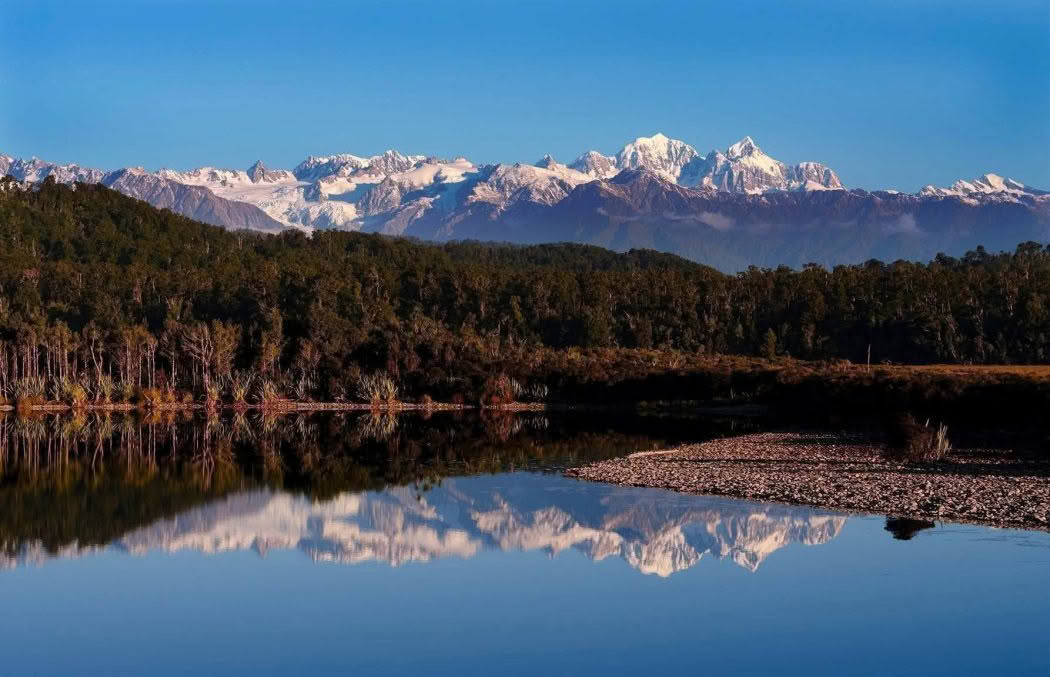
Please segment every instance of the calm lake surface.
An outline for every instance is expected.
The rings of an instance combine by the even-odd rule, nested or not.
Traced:
[[[5,675],[356,674],[434,675],[547,674],[1050,674],[1046,635],[1050,622],[1050,534],[957,525],[889,521],[882,517],[580,482],[557,473],[564,465],[682,441],[754,430],[761,422],[598,415],[375,417],[358,415],[263,418],[141,420],[117,417],[0,419],[0,641]]]

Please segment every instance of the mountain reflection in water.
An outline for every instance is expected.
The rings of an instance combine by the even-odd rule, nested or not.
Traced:
[[[762,423],[576,413],[553,414],[374,417],[357,415],[191,417],[0,417],[0,569],[6,674],[105,675],[128,674],[339,674],[428,675],[639,674],[704,671],[737,674],[1049,674],[1042,643],[1050,600],[1045,582],[1050,560],[1046,534],[941,524],[936,527],[890,518],[846,516],[821,509],[757,503],[579,481],[559,474],[564,466],[681,442],[755,431]],[[921,637],[922,641],[893,643],[891,637]]]
[[[108,546],[138,555],[159,551],[193,550],[208,553],[253,549],[263,555],[272,549],[298,549],[316,561],[352,564],[374,561],[395,565],[450,557],[469,558],[484,550],[513,551],[543,550],[553,556],[572,547],[595,561],[617,556],[641,573],[664,577],[697,564],[705,555],[729,559],[754,572],[771,553],[792,543],[818,545],[837,537],[847,518],[815,509],[772,505],[581,482],[550,474],[510,473],[450,479],[421,495],[408,486],[376,492],[345,492],[324,501],[267,489],[237,493],[127,533]],[[10,566],[47,558],[42,549],[30,544],[4,562]],[[99,548],[70,546],[55,553],[60,557],[77,556]]]
[[[575,412],[570,416],[497,412],[389,416],[364,413],[263,415],[257,412],[204,418],[185,412],[163,412],[142,418],[134,415],[0,416],[0,562],[27,561],[125,543],[128,549],[153,528],[182,535],[190,524],[215,523],[233,515],[259,522],[256,548],[302,546],[316,556],[346,559],[386,550],[382,558],[392,562],[436,556],[443,551],[466,553],[479,547],[481,527],[458,515],[439,509],[455,503],[457,510],[490,512],[495,508],[478,495],[465,504],[446,488],[426,493],[445,478],[524,470],[548,470],[672,444],[680,440],[727,435],[754,423],[712,419],[673,419],[626,415],[613,417]],[[397,534],[378,513],[403,503],[399,519],[420,532]],[[462,538],[455,530],[466,532],[465,543],[422,543],[423,533],[433,532],[445,539]],[[362,532],[352,548],[333,545],[355,539],[334,535],[346,530]],[[241,522],[229,535],[253,528]],[[371,521],[360,518],[367,513],[378,515]],[[414,493],[427,494],[417,505]],[[224,548],[221,539],[209,549]],[[381,539],[367,547],[367,538]]]

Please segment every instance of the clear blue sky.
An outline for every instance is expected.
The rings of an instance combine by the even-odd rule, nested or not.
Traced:
[[[633,137],[661,132],[707,151],[751,134],[768,153],[786,162],[817,160],[834,167],[849,186],[911,189],[993,171],[1050,189],[1050,4],[1047,0],[827,2],[506,2],[207,2],[144,0],[133,2],[0,2],[0,152],[109,168],[130,165],[184,168],[206,164],[245,167],[258,158],[271,166],[292,166],[308,155],[341,152],[372,154],[391,147],[410,153],[466,155],[477,162],[534,161],[548,151],[566,162],[590,147],[612,153]]]

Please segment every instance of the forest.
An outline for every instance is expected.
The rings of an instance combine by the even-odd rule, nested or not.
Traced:
[[[575,244],[519,246],[471,242],[425,244],[408,239],[339,231],[287,232],[275,236],[229,231],[196,222],[96,185],[65,186],[49,180],[32,190],[7,177],[0,181],[0,400],[36,402],[143,402],[157,404],[209,402],[440,400],[467,403],[554,400],[597,395],[615,382],[700,371],[705,365],[762,364],[793,360],[813,364],[1042,364],[1050,361],[1050,246],[1023,242],[1012,252],[973,251],[960,258],[940,255],[928,263],[870,261],[861,265],[746,270],[731,276],[668,254],[639,249],[621,253]]]

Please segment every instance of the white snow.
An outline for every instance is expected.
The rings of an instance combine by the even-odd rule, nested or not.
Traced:
[[[1018,181],[992,173],[987,173],[973,180],[958,180],[948,188],[937,187],[933,185],[927,185],[920,191],[919,195],[946,197],[956,197],[972,204],[977,204],[976,198],[983,197],[995,199],[1002,201],[1015,201],[1024,196],[1033,197],[1039,200],[1049,199],[1044,191],[1036,190]]]
[[[625,146],[615,157],[618,169],[648,169],[673,182],[677,182],[684,166],[699,155],[693,147],[681,141],[669,138],[660,132],[650,137],[639,137]]]

